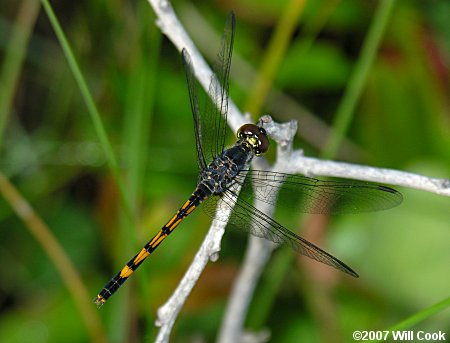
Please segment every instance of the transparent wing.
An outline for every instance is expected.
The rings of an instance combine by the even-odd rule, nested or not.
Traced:
[[[202,120],[204,139],[204,149],[208,150],[206,157],[210,160],[223,152],[225,143],[227,124],[229,89],[229,76],[231,65],[232,53],[234,40],[235,26],[235,17],[233,12],[230,12],[225,27],[220,49],[217,55],[216,60],[213,66],[213,74],[210,84],[204,113]]]
[[[247,200],[252,197],[269,204],[275,204],[277,200],[278,188],[280,192],[280,205],[296,208],[299,212],[316,214],[321,213],[339,214],[350,213],[357,213],[389,209],[401,203],[403,198],[400,192],[388,187],[367,182],[340,180],[321,180],[304,176],[257,170],[250,170],[246,172],[247,180],[252,181],[252,187],[243,187],[240,196]],[[245,174],[236,176],[236,182],[243,184]]]
[[[196,145],[197,159],[199,170],[203,170],[207,164],[205,159],[205,155],[203,149],[204,146],[202,138],[201,123],[201,116],[199,108],[199,104],[197,94],[198,94],[197,89],[195,75],[190,56],[185,48],[182,51],[182,61],[186,76],[191,109],[193,115],[195,135]]]
[[[222,214],[229,208],[232,208],[232,213],[228,223],[239,229],[250,233],[255,236],[263,238],[279,244],[287,245],[297,252],[308,257],[342,271],[355,277],[358,277],[357,273],[340,260],[334,257],[305,239],[295,234],[262,212],[257,209],[248,202],[242,198],[238,198],[234,192],[228,190],[219,197],[217,196],[207,199],[203,205],[204,211],[212,217],[222,221],[227,221],[226,216]]]
[[[201,171],[204,169],[210,161],[223,152],[225,142],[227,123],[228,105],[229,79],[235,28],[235,17],[233,12],[231,12],[226,23],[220,49],[213,67],[213,71],[204,110],[200,112],[198,99],[198,95],[194,70],[191,60],[187,51],[183,49],[182,54],[183,64],[186,74],[191,107],[194,121],[198,164]]]

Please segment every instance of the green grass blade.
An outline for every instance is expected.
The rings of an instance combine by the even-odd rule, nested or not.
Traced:
[[[101,145],[102,149],[105,154],[107,162],[119,189],[124,210],[131,225],[133,223],[131,205],[126,193],[124,183],[121,177],[117,161],[113,152],[111,144],[108,138],[99,113],[80,68],[76,60],[68,41],[50,4],[47,0],[42,0],[42,4],[45,10],[61,46],[74,77],[78,85],[87,108],[90,115]]]
[[[267,52],[264,56],[254,87],[248,97],[246,107],[246,111],[257,117],[261,111],[262,106],[271,88],[278,69],[282,61],[288,47],[291,36],[298,23],[299,18],[303,11],[306,1],[290,1],[287,5],[267,48]]]
[[[392,332],[393,331],[406,330],[423,321],[444,310],[450,308],[450,297],[449,297],[431,306],[420,311],[400,322],[388,328],[388,331]],[[376,342],[381,342],[380,340]]]
[[[0,171],[0,192],[12,208],[16,214],[22,221],[30,233],[39,243],[49,258],[53,263],[61,278],[65,284],[77,307],[91,337],[92,342],[106,342],[106,337],[100,320],[98,311],[96,311],[94,306],[91,306],[90,299],[86,287],[72,262],[62,246],[45,223],[37,214],[26,199],[25,199]]]
[[[399,330],[404,330],[410,328],[415,325],[427,319],[441,311],[446,310],[444,309],[450,308],[450,297],[449,297],[427,308],[420,311],[400,322],[389,328],[390,331]]]
[[[7,47],[5,53],[0,73],[0,146],[3,141],[3,136],[11,110],[10,106],[16,89],[20,73],[31,31],[34,26],[40,7],[40,2],[36,0],[30,1],[23,1]]]
[[[345,136],[352,121],[356,106],[361,95],[368,74],[372,65],[389,19],[395,2],[394,0],[382,0],[379,5],[375,14],[362,48],[361,54],[357,62],[352,75],[336,113],[333,124],[334,131],[328,141],[327,145],[322,154],[323,157],[329,159],[334,157],[344,136]]]

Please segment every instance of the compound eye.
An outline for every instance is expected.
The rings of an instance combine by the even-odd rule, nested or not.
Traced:
[[[266,153],[269,148],[269,141],[266,132],[263,128],[259,128],[258,138],[259,142],[259,151],[258,155],[260,155]]]
[[[237,133],[238,138],[240,138],[244,136],[244,135],[247,136],[255,135],[259,134],[259,131],[257,126],[253,124],[243,124],[239,129]]]
[[[257,156],[264,154],[269,148],[269,143],[266,132],[264,129],[257,126],[253,124],[246,124],[241,126],[237,134],[238,138],[246,137],[247,142],[251,145],[254,152]]]

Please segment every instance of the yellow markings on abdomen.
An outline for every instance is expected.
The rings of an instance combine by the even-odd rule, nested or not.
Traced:
[[[174,230],[184,218],[182,218],[178,219],[175,223],[172,223],[174,224],[170,227],[167,228],[171,231],[170,232]]]
[[[123,278],[128,278],[133,272],[133,270],[127,265],[125,265],[125,268],[124,266],[120,273],[120,277]]]
[[[149,256],[150,254],[144,247],[132,262],[136,265],[140,264],[143,260]]]
[[[156,239],[153,239],[151,244],[149,245],[153,248],[156,248],[168,235],[166,234],[162,234],[164,235],[158,235],[158,237],[154,237],[158,239],[154,240]]]
[[[177,214],[174,215],[166,225],[168,227],[172,226],[173,223],[176,219],[178,216],[179,212],[178,210]]]
[[[189,207],[189,205],[191,202],[191,200],[187,200],[183,205],[181,208],[183,211],[188,205]]]
[[[163,231],[164,230],[160,230],[155,236],[149,243],[149,246],[154,247],[156,241],[160,239],[158,238],[160,238]]]
[[[184,217],[192,212],[196,207],[197,206],[192,206],[188,208],[189,207],[188,206],[192,205],[192,201],[191,200],[187,200],[182,206],[180,210],[172,217],[166,225],[165,227],[169,229],[169,231],[171,231],[178,226],[180,222],[184,219]],[[181,219],[180,216],[180,212],[186,210],[186,213],[186,214],[181,216]]]
[[[190,207],[186,212],[187,215],[191,213],[191,212],[197,207],[193,205],[193,206]]]

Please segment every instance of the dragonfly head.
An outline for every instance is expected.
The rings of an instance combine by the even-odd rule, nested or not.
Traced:
[[[245,124],[240,127],[237,133],[237,137],[245,142],[249,146],[250,146],[254,154],[257,156],[264,154],[268,150],[269,146],[269,142],[266,131],[264,129],[253,124]]]

